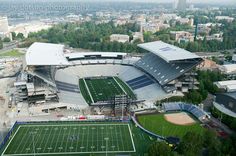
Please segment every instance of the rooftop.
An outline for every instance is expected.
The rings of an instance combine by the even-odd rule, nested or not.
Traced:
[[[163,59],[168,62],[182,60],[192,59],[201,58],[195,54],[185,50],[169,44],[165,43],[161,41],[154,41],[156,42],[152,42],[140,44],[137,46],[139,47],[157,55]]]
[[[103,57],[116,57],[120,55],[122,56],[126,56],[127,54],[127,53],[111,52],[76,52],[74,53],[69,53],[65,54],[66,57],[73,58],[84,58],[86,56],[90,56],[101,55]]]
[[[39,66],[42,65],[69,65],[69,63],[65,57],[64,54],[64,46],[59,44],[43,43],[35,42],[35,43],[31,45],[27,51],[26,56],[26,64],[29,65]]]

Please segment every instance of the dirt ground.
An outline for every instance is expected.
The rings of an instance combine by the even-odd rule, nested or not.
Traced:
[[[191,118],[188,114],[184,112],[179,112],[181,113],[166,114],[164,116],[166,120],[174,124],[181,125],[190,125],[195,123],[195,120]]]

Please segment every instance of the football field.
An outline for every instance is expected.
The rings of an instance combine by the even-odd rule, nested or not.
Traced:
[[[79,80],[79,84],[81,92],[87,103],[91,104],[92,103],[107,101],[111,100],[116,95],[127,95],[132,98],[133,98],[134,100],[135,96],[130,88],[121,80],[117,77],[95,77],[93,78],[84,78]]]
[[[22,155],[74,155],[87,154],[92,153],[105,155],[106,153],[110,154],[129,153],[137,152],[136,151],[131,131],[129,124],[119,123],[121,124],[91,124],[66,124],[32,125],[19,125],[15,132],[11,137],[5,149],[2,154],[2,156],[15,155],[15,156]]]

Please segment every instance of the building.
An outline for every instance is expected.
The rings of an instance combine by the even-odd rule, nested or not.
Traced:
[[[184,31],[171,31],[170,34],[172,39],[178,42],[179,43],[193,42],[194,41],[194,37],[191,33]]]
[[[150,32],[155,33],[160,30],[160,28],[158,24],[150,23],[144,23],[146,24],[142,24],[143,31],[146,32]]]
[[[233,17],[227,16],[216,16],[215,19],[219,21],[224,20],[226,20],[227,22],[231,22],[235,19]]]
[[[198,84],[199,84],[195,78],[195,73],[191,71],[202,62],[202,59],[198,56],[185,50],[169,44],[159,41],[152,42],[140,44],[139,43],[138,47],[148,52],[150,52],[143,56],[140,60],[136,62],[136,66],[143,71],[150,75],[161,85],[164,90],[168,93],[174,92],[178,90],[182,92],[187,92],[192,89],[198,89]]]
[[[192,18],[188,19],[190,18],[178,18],[175,20],[181,24],[181,25],[186,24],[191,26],[191,28],[194,24],[194,19]]]
[[[21,33],[27,38],[29,33],[36,32],[43,30],[46,30],[52,27],[52,24],[48,24],[44,22],[32,22],[30,23],[25,23],[12,26],[10,29],[11,32],[15,32],[16,34]]]
[[[229,80],[227,81],[218,81],[214,83],[218,88],[223,90],[227,92],[235,92],[236,90],[236,80]]]
[[[229,64],[225,65],[220,66],[220,68],[219,68],[222,73],[228,75],[236,75],[236,64]]]
[[[236,54],[234,54],[232,58],[232,61],[236,63]]]
[[[213,34],[209,36],[206,36],[206,40],[208,41],[212,40],[216,40],[220,42],[223,42],[223,33],[216,33],[218,34]]]
[[[177,9],[180,11],[185,11],[187,7],[187,3],[186,0],[179,0],[178,3]]]
[[[123,43],[128,42],[129,42],[129,36],[124,34],[112,34],[110,37],[110,41],[113,42],[115,41]]]
[[[1,17],[0,15],[0,38],[2,38],[2,39],[6,37],[10,38],[11,40],[12,38],[12,36],[10,32],[9,31],[8,18],[4,16],[5,17]]]
[[[215,100],[213,103],[213,104],[216,109],[224,114],[225,114],[234,118],[236,118],[236,92],[229,92],[225,93],[221,93],[216,95]]]
[[[178,6],[177,0],[173,0],[172,5],[172,9],[175,10],[177,9],[177,4]]]
[[[132,42],[136,40],[141,40],[139,41],[144,42],[143,33],[141,32],[135,32],[132,34],[133,36]]]
[[[8,18],[6,17],[1,17],[0,15],[0,32],[7,33],[9,30],[8,22]]]

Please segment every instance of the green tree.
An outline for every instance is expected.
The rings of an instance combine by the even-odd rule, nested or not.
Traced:
[[[10,42],[11,41],[9,37],[5,37],[3,40],[3,42]]]
[[[202,148],[204,140],[202,136],[200,134],[192,132],[187,132],[182,139],[182,140],[179,145],[178,148],[179,153],[184,155],[185,156],[197,156],[201,155]]]
[[[216,132],[210,130],[206,130],[208,131],[205,131],[203,135],[205,136],[203,136],[204,140],[204,146],[207,150],[207,155],[210,156],[220,156],[221,154],[221,143],[219,139],[217,137]]]
[[[23,34],[22,33],[18,33],[16,37],[18,39],[24,39],[25,38]]]
[[[3,47],[3,43],[1,37],[0,39],[0,49],[4,48]]]
[[[164,142],[155,142],[151,145],[150,146],[148,150],[148,155],[151,156],[172,156],[173,154],[169,146]]]
[[[14,41],[16,38],[16,33],[15,32],[11,32],[12,38]]]

